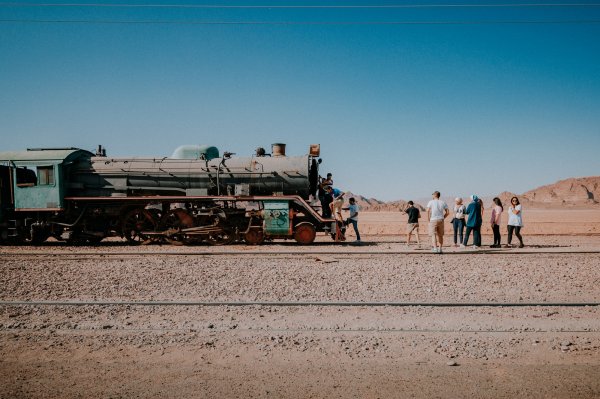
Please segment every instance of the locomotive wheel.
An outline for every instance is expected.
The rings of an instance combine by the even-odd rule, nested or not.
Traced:
[[[156,227],[156,221],[148,210],[139,208],[140,209],[135,209],[126,214],[122,223],[122,235],[131,243],[143,243],[150,238],[146,235],[142,233],[145,231],[154,231]]]
[[[264,234],[262,230],[260,229],[250,229],[245,235],[244,237],[246,242],[247,243],[251,245],[259,245],[263,243],[264,241]]]
[[[294,238],[298,243],[306,245],[306,244],[310,244],[315,241],[316,233],[316,229],[312,224],[308,223],[301,223],[295,227]]]
[[[231,229],[223,229],[221,232],[208,235],[206,242],[211,245],[224,245],[232,243],[235,239],[235,235]]]
[[[188,237],[188,236],[180,232],[182,228],[193,227],[194,223],[193,217],[188,212],[180,208],[169,210],[163,217],[160,218],[159,226],[160,230],[164,230],[168,229],[173,230],[177,230],[178,232],[167,236],[164,240],[170,244],[175,245],[189,245],[194,241]]]

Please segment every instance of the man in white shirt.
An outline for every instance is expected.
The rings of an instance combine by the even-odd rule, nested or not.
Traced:
[[[435,191],[432,195],[433,199],[427,204],[427,214],[429,222],[429,233],[432,238],[432,252],[437,253],[442,253],[444,230],[444,219],[448,216],[449,212],[447,204],[444,201],[440,200],[440,191]]]

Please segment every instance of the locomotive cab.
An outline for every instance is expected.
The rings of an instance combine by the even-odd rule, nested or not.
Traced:
[[[58,211],[64,209],[64,200],[66,185],[63,176],[65,175],[63,169],[71,164],[81,157],[88,157],[92,155],[90,152],[74,148],[61,148],[59,149],[29,149],[25,151],[6,153],[0,153],[0,160],[8,170],[9,192],[5,194],[3,188],[3,200],[5,195],[13,200],[11,204],[15,212],[39,211]],[[5,181],[7,176],[3,177],[3,186]],[[7,174],[6,169],[2,175]]]
[[[66,168],[81,158],[89,158],[92,154],[87,151],[74,148],[60,148],[58,149],[29,149],[25,151],[8,152],[0,153],[0,224],[3,240],[11,239],[18,242],[23,240],[32,242],[43,241],[52,233],[50,222],[55,215],[65,209],[65,192],[67,185],[64,178]]]

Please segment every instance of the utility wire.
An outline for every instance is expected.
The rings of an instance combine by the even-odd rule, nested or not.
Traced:
[[[127,25],[387,25],[391,26],[396,25],[549,25],[572,24],[600,24],[600,20],[591,19],[587,20],[480,20],[432,21],[201,21],[189,20],[185,21],[167,20],[94,20],[70,20],[48,19],[0,19],[0,23],[27,23],[50,24],[104,24]]]
[[[219,5],[187,4],[120,4],[98,3],[24,3],[14,2],[12,3],[0,3],[0,7],[26,7],[30,8],[43,7],[62,7],[66,8],[85,7],[90,8],[94,7],[117,8],[174,8],[207,9],[399,9],[422,8],[522,8],[526,7],[537,8],[564,7],[600,7],[600,3],[511,3],[489,4],[402,4],[380,5]]]

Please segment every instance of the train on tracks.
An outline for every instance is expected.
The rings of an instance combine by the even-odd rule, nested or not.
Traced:
[[[310,145],[308,154],[300,156],[286,156],[285,144],[272,144],[270,155],[261,147],[250,157],[237,157],[227,152],[220,154],[216,147],[192,145],[179,147],[171,157],[153,158],[112,158],[100,145],[95,153],[77,148],[33,148],[22,151],[0,153],[0,244],[42,243],[51,237],[74,244],[95,244],[107,237],[122,237],[131,243],[211,244],[219,245],[242,241],[251,244],[259,244],[266,240],[293,239],[302,244],[311,244],[318,232],[330,232],[335,220],[323,218],[309,199],[314,198],[319,181],[320,145]]]

